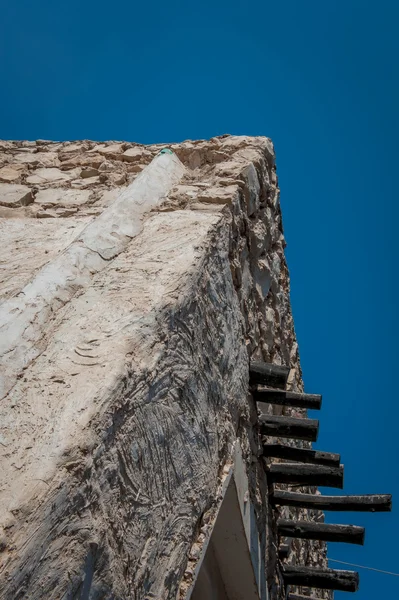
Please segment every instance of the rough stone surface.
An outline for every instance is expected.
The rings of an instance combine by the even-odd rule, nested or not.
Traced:
[[[65,190],[61,188],[47,188],[47,189],[38,191],[35,197],[35,202],[44,208],[61,207],[70,207],[72,206],[77,207],[85,204],[89,204],[89,200],[91,192],[86,190],[82,191],[69,190]]]
[[[36,170],[35,169],[34,173],[26,178],[26,182],[32,184],[44,184],[54,182],[58,182],[67,181],[71,179],[75,174],[74,170],[70,171],[62,171],[57,168],[40,168]]]
[[[20,171],[10,166],[6,166],[0,169],[0,181],[5,182],[13,182],[17,181],[20,177]]]
[[[7,207],[12,208],[29,205],[33,201],[33,195],[31,189],[27,186],[12,184],[7,185],[7,184],[0,183],[0,206],[3,206]]]
[[[151,207],[151,171],[163,146],[141,146],[125,142],[98,143],[0,142],[0,165],[21,164],[21,185],[0,183],[1,224],[5,250],[1,264],[2,309],[12,316],[4,322],[3,335],[12,322],[18,344],[12,349],[23,361],[2,359],[3,395],[0,405],[0,598],[7,600],[55,598],[185,598],[203,544],[210,533],[222,482],[232,460],[232,446],[238,438],[250,481],[250,492],[265,547],[270,600],[283,600],[284,592],[276,556],[273,512],[267,503],[267,483],[259,448],[255,406],[248,392],[248,360],[253,357],[291,366],[290,389],[303,390],[298,352],[289,300],[289,287],[273,146],[267,138],[224,136],[210,140],[170,145],[177,177]],[[288,561],[304,564],[325,564],[325,546],[316,542],[296,541]],[[128,203],[138,188],[148,210],[134,213]],[[322,513],[284,509],[280,514],[320,520]],[[38,282],[46,280],[45,300],[36,297]],[[99,176],[81,178],[82,168],[98,169]],[[53,166],[44,165],[38,154],[50,154]],[[22,193],[29,194],[31,205],[24,206]],[[172,163],[163,163],[168,174]]]

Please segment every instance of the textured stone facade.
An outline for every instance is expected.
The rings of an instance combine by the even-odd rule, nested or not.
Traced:
[[[205,141],[149,146],[116,142],[0,142],[0,226],[4,243],[1,278],[0,332],[13,332],[0,348],[3,396],[0,407],[0,599],[30,598],[184,598],[189,590],[201,548],[210,533],[220,499],[220,489],[233,461],[233,447],[238,441],[246,468],[250,495],[265,552],[270,600],[284,598],[277,558],[273,510],[268,506],[266,474],[259,450],[256,409],[248,389],[248,365],[250,357],[291,366],[289,389],[302,391],[303,387],[289,298],[289,283],[273,145],[267,138],[224,136]],[[167,186],[161,172],[160,178],[166,194],[137,213],[138,231],[127,230],[120,214],[141,203],[133,196],[146,188],[156,161],[170,175]],[[324,544],[295,541],[288,562],[326,566]],[[281,512],[316,521],[324,517],[320,512],[285,509]],[[87,263],[87,249],[99,256]],[[158,156],[162,148],[168,148],[174,153]],[[114,212],[118,201],[123,212]],[[27,309],[33,314],[26,324]]]

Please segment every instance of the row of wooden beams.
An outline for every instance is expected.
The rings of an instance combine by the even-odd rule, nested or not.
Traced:
[[[274,490],[270,497],[271,504],[277,505],[319,510],[364,512],[389,512],[392,508],[392,495],[367,495],[327,496],[297,493],[297,492]]]
[[[302,418],[296,418],[284,416],[277,416],[264,414],[260,414],[258,419],[260,426],[260,431],[262,435],[299,439],[310,441],[316,441],[318,436],[319,422],[317,420]]]
[[[263,444],[263,456],[283,459],[300,462],[332,466],[339,466],[340,462],[340,454],[331,453],[310,449],[305,449],[279,444]]]
[[[251,361],[249,373],[249,382],[251,386],[253,385],[260,384],[283,389],[285,388],[290,370],[289,367],[282,366],[266,363],[259,361]]]
[[[272,463],[266,467],[269,484],[278,483],[296,484],[306,486],[322,486],[343,488],[343,467],[340,463],[340,455],[316,450],[296,448],[281,444],[263,444],[263,457],[276,458],[294,462],[288,463]],[[259,403],[320,410],[322,402],[322,395],[304,394],[285,390],[290,368],[256,361],[250,361],[250,384],[254,400]],[[318,510],[382,512],[391,510],[391,495],[333,496],[325,496],[274,490],[269,497],[272,505],[290,506]],[[282,570],[285,586],[298,586],[352,592],[357,591],[359,584],[359,574],[355,572],[282,564]],[[365,528],[349,525],[334,525],[323,523],[278,519],[277,529],[281,538],[296,538],[322,540],[329,542],[344,542],[364,545]],[[270,415],[264,413],[259,415],[260,435],[303,440],[314,442],[318,437],[319,422],[312,419]],[[290,551],[290,542],[280,545],[278,552],[280,560],[286,559]],[[286,600],[315,600],[308,596],[289,593]]]
[[[343,489],[343,464],[338,467],[334,467],[319,465],[310,465],[299,463],[279,463],[267,466],[268,479],[269,483],[280,483],[297,484],[305,486],[324,486]]]
[[[312,596],[306,596],[297,594],[289,593],[287,597],[287,600],[319,600],[319,598],[316,598]]]
[[[282,570],[283,578],[286,585],[304,586],[308,587],[335,590],[339,591],[354,592],[358,591],[359,581],[359,574],[353,571],[349,571],[329,569],[321,569],[313,567],[296,566],[288,565],[283,565]]]
[[[251,392],[255,401],[259,403],[266,403],[301,408],[317,410],[321,409],[322,400],[322,396],[320,395],[307,394],[295,392],[289,392],[284,390],[272,389],[261,389],[259,387]]]
[[[360,545],[364,545],[365,530],[363,527],[348,525],[339,525],[313,522],[309,521],[296,521],[280,519],[277,522],[279,536],[335,542],[350,543]]]

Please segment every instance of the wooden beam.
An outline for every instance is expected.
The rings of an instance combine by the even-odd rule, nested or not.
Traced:
[[[252,392],[254,400],[257,402],[281,405],[302,408],[309,409],[320,410],[322,402],[322,395],[316,395],[293,392],[275,389],[260,389],[259,387]]]
[[[260,431],[262,435],[282,437],[312,441],[317,441],[319,422],[317,420],[302,418],[296,418],[284,416],[280,416],[261,414],[258,419],[260,426]]]
[[[287,600],[321,600],[312,596],[307,596],[296,594],[291,593],[287,595]]]
[[[360,545],[364,545],[365,528],[351,525],[338,525],[322,523],[318,523],[309,521],[295,521],[282,519],[278,519],[277,524],[278,532],[280,536],[317,540],[332,542],[337,542],[350,543]]]
[[[321,600],[317,598],[316,598],[312,596],[306,596],[297,594],[293,594],[289,593],[287,597],[287,600]]]
[[[286,491],[275,490],[270,497],[270,501],[272,505],[288,506],[319,510],[367,512],[389,512],[392,508],[392,495],[386,495],[333,496],[328,496],[308,494]]]
[[[268,479],[269,483],[279,483],[298,484],[306,486],[325,486],[343,489],[343,464],[338,467],[334,467],[319,465],[309,465],[298,463],[273,463],[267,467]]]
[[[278,458],[305,463],[309,463],[316,464],[334,466],[339,466],[340,462],[340,455],[311,449],[304,449],[278,444],[263,444],[263,456]]]
[[[261,384],[283,389],[285,388],[290,370],[290,368],[285,366],[276,365],[254,360],[250,362],[249,377],[249,381],[250,385]]]
[[[353,571],[349,571],[328,569],[320,569],[312,567],[286,565],[282,565],[282,572],[285,585],[291,585],[350,592],[357,592],[359,584],[359,574]]]

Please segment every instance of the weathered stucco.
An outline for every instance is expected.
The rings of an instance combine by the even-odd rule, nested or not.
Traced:
[[[220,487],[234,456],[234,443],[239,443],[249,483],[249,491],[266,557],[268,586],[271,600],[282,597],[264,467],[259,452],[255,406],[248,392],[248,361],[251,356],[291,366],[290,388],[302,390],[298,353],[289,301],[289,289],[273,148],[269,139],[225,136],[204,142],[189,142],[168,146],[176,153],[157,155],[162,147],[125,144],[2,142],[2,182],[13,170],[12,189],[0,190],[1,225],[6,248],[3,303],[0,312],[7,315],[0,333],[5,349],[2,366],[4,396],[0,405],[0,597],[5,599],[72,598],[184,598],[190,587],[194,568],[220,502]],[[314,542],[297,543],[290,560],[322,565],[325,550]],[[161,161],[167,171],[159,187],[151,188],[147,206],[126,231],[127,222],[153,182],[154,167]],[[43,280],[43,273],[58,282],[44,302],[25,292]],[[118,248],[104,256],[96,242],[107,231],[117,239]],[[96,258],[93,264],[70,259],[74,247]],[[115,230],[113,218],[122,212],[126,216],[118,222],[123,230]],[[25,321],[12,338],[18,318]],[[321,518],[319,514],[303,511],[307,518]]]

